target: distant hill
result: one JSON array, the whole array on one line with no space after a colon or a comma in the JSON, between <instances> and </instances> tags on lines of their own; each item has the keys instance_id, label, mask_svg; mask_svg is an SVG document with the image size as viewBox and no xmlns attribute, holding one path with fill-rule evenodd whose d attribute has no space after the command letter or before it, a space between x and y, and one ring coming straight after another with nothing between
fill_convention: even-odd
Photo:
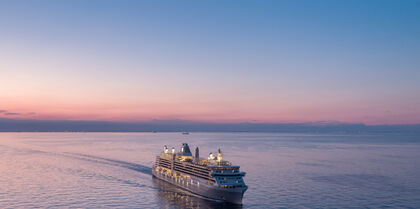
<instances>
[{"instance_id":1,"label":"distant hill","mask_svg":"<svg viewBox=\"0 0 420 209\"><path fill-rule=\"evenodd\" d=\"M326 121L299 123L208 123L177 120L155 120L144 122L118 122L96 121L51 120L24 120L0 118L0 132L94 132L186 132L184 131L193 132L270 132L305 133L411 133L420 134L420 124L410 125L368 125L362 124L344 123L336 121Z\"/></svg>"}]
</instances>

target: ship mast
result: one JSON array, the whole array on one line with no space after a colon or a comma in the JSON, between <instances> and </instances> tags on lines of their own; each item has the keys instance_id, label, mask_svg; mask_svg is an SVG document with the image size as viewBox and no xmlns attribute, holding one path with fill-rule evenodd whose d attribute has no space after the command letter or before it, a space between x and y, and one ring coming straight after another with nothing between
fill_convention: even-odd
<instances>
[{"instance_id":1,"label":"ship mast","mask_svg":"<svg viewBox=\"0 0 420 209\"><path fill-rule=\"evenodd\" d=\"M198 162L199 162L199 149L200 148L196 147L195 152L195 161Z\"/></svg>"}]
</instances>

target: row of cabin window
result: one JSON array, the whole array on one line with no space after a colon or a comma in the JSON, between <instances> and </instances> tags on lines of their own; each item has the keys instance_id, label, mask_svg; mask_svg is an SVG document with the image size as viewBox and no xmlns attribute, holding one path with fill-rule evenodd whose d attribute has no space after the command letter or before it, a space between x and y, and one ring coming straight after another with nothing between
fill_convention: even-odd
<instances>
[{"instance_id":1,"label":"row of cabin window","mask_svg":"<svg viewBox=\"0 0 420 209\"><path fill-rule=\"evenodd\" d=\"M231 177L228 179L235 179L239 180L242 178L240 177ZM223 177L223 178L222 177L218 177L219 180L224 179L225 180L227 180L227 177Z\"/></svg>"},{"instance_id":2,"label":"row of cabin window","mask_svg":"<svg viewBox=\"0 0 420 209\"><path fill-rule=\"evenodd\" d=\"M243 187L243 185L220 185L220 187L225 188L230 188Z\"/></svg>"},{"instance_id":3,"label":"row of cabin window","mask_svg":"<svg viewBox=\"0 0 420 209\"><path fill-rule=\"evenodd\" d=\"M222 178L218 178L220 184L221 183L227 183L226 179L227 181L227 179L225 176L222 181ZM240 178L234 178L239 180L234 181L236 182L236 184L242 183L242 180L241 182Z\"/></svg>"},{"instance_id":4,"label":"row of cabin window","mask_svg":"<svg viewBox=\"0 0 420 209\"><path fill-rule=\"evenodd\" d=\"M224 173L224 171L222 170L217 170L214 172L219 173ZM238 170L234 169L236 170L232 170L232 173L238 172Z\"/></svg>"}]
</instances>

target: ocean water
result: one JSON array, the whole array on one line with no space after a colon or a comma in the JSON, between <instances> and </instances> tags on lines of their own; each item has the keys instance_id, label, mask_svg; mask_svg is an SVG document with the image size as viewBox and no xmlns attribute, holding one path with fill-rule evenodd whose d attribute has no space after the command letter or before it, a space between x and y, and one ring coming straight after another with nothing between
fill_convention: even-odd
<instances>
[{"instance_id":1,"label":"ocean water","mask_svg":"<svg viewBox=\"0 0 420 209\"><path fill-rule=\"evenodd\" d=\"M420 208L420 137L400 134L344 135L331 135L263 133L193 133L186 135L179 133L0 133L0 208ZM247 172L244 179L249 188L244 196L243 205L229 205L200 198L159 180L152 178L151 169L156 155L161 152L163 145L174 146L178 150L182 142L188 142L193 150L199 145L201 156L205 156L210 152L214 152L220 147L224 153L224 158L241 166L241 170Z\"/></svg>"}]
</instances>

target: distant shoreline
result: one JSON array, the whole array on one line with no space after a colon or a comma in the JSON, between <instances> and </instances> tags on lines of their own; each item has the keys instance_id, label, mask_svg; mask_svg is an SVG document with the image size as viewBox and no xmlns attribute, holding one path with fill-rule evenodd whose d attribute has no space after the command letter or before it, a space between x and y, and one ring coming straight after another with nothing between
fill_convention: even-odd
<instances>
[{"instance_id":1,"label":"distant shoreline","mask_svg":"<svg viewBox=\"0 0 420 209\"><path fill-rule=\"evenodd\" d=\"M57 120L53 121L47 120L24 120L0 118L0 132L119 132L188 132L228 132L245 133L249 132L254 133L301 133L322 134L327 133L342 134L396 133L420 134L420 124L383 125L372 125L335 122L327 122L323 121L319 122L295 123L211 123L184 121L160 121L138 122L120 122L98 121L77 121Z\"/></svg>"}]
</instances>

